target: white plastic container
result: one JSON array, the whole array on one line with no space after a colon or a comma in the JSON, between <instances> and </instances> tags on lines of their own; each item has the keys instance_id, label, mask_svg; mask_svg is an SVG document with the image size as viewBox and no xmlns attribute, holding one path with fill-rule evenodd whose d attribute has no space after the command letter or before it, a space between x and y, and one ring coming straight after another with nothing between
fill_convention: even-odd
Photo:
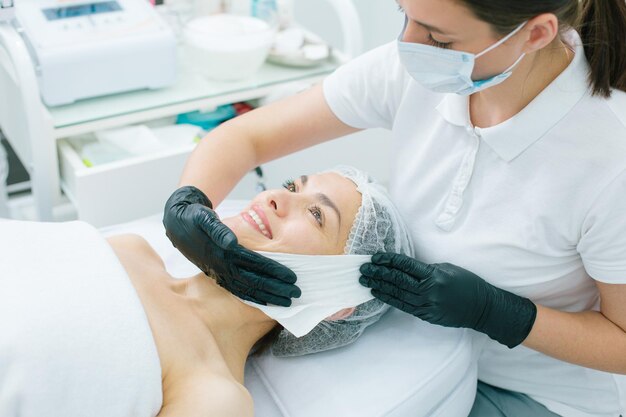
<instances>
[{"instance_id":1,"label":"white plastic container","mask_svg":"<svg viewBox=\"0 0 626 417\"><path fill-rule=\"evenodd\" d=\"M227 14L219 14L192 19L186 26L184 32L184 40L188 57L198 72L212 79L222 81L232 81L244 79L253 76L258 70L266 59L275 36L275 31L263 20L251 17Z\"/></svg>"}]
</instances>

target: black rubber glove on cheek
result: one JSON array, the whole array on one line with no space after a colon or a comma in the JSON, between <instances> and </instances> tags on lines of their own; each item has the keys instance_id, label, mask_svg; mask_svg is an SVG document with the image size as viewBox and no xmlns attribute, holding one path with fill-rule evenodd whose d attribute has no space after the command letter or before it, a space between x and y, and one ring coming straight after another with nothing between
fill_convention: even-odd
<instances>
[{"instance_id":1,"label":"black rubber glove on cheek","mask_svg":"<svg viewBox=\"0 0 626 417\"><path fill-rule=\"evenodd\" d=\"M213 242L221 248L226 250L233 249L237 246L238 242L236 235L232 232L233 231L220 221L216 214L214 217L205 211L203 220L200 216L196 216L195 219L198 224L196 226L201 229L210 237Z\"/></svg>"},{"instance_id":2,"label":"black rubber glove on cheek","mask_svg":"<svg viewBox=\"0 0 626 417\"><path fill-rule=\"evenodd\" d=\"M166 202L163 220L167 236L178 250L206 274L214 276L219 284L241 298L263 304L270 303L283 306L290 306L292 296L299 296L300 290L295 286L296 276L292 271L276 262L239 245L235 234L221 221L213 210L210 200L197 187L185 186L175 191Z\"/></svg>"}]
</instances>

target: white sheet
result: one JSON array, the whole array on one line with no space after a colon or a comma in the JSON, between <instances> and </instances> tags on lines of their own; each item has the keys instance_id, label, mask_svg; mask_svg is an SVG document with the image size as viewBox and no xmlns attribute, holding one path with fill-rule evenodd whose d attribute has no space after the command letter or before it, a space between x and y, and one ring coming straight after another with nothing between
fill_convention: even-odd
<instances>
[{"instance_id":1,"label":"white sheet","mask_svg":"<svg viewBox=\"0 0 626 417\"><path fill-rule=\"evenodd\" d=\"M51 416L74 417L155 417L161 406L162 398L160 362L146 316L136 293L123 268L108 245L97 230L83 222L57 223L40 223L3 220L0 224L0 417L34 417Z\"/></svg>"},{"instance_id":2,"label":"white sheet","mask_svg":"<svg viewBox=\"0 0 626 417\"><path fill-rule=\"evenodd\" d=\"M476 370L467 331L433 326L393 309L377 323L369 328L357 342L344 348L297 358L277 358L267 354L249 361L246 371L246 385L252 392L254 398L270 405L257 403L256 417L284 417L355 416L431 417L436 415L456 417L466 416L472 407L476 385Z\"/></svg>"},{"instance_id":3,"label":"white sheet","mask_svg":"<svg viewBox=\"0 0 626 417\"><path fill-rule=\"evenodd\" d=\"M434 326L397 311L392 311L382 318L380 322L370 327L356 343L345 348L297 358L276 358L268 354L249 360L246 369L245 384L252 394L255 404L255 416L260 417L320 417L325 416L360 417L462 417L468 414L473 403L476 387L476 362L473 356L471 331ZM171 244L165 235L160 214L134 222L107 228L103 232L107 234L136 233L147 239L163 259L170 274L181 277L196 274L199 270L183 257ZM237 213L246 203L239 201L226 201L217 210L222 218Z\"/></svg>"}]
</instances>

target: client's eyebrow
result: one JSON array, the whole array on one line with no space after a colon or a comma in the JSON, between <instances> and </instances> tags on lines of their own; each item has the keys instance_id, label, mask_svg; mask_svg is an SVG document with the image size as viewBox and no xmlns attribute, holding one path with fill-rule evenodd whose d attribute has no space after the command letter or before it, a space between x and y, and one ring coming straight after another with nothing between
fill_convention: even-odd
<instances>
[{"instance_id":1,"label":"client's eyebrow","mask_svg":"<svg viewBox=\"0 0 626 417\"><path fill-rule=\"evenodd\" d=\"M339 221L339 225L341 225L341 216L339 210L335 204L326 194L322 193L317 193L316 195L318 199L322 204L327 206L334 210L337 215Z\"/></svg>"},{"instance_id":2,"label":"client's eyebrow","mask_svg":"<svg viewBox=\"0 0 626 417\"><path fill-rule=\"evenodd\" d=\"M340 227L341 223L341 216L339 210L335 204L326 194L322 193L317 193L316 196L320 202L322 204L329 207L334 210L338 218ZM301 175L300 178L303 188L308 181L308 175Z\"/></svg>"}]
</instances>

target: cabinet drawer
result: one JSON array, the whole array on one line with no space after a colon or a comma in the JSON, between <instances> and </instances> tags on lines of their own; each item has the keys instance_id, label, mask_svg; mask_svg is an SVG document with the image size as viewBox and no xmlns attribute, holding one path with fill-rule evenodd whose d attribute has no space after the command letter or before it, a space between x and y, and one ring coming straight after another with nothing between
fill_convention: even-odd
<instances>
[{"instance_id":1,"label":"cabinet drawer","mask_svg":"<svg viewBox=\"0 0 626 417\"><path fill-rule=\"evenodd\" d=\"M169 196L177 187L185 162L195 146L194 144L179 148L170 149L144 156L139 156L87 168L83 163L80 156L68 142L61 139L58 143L61 178L61 187L78 211L78 218L99 227L125 222L160 212Z\"/></svg>"}]
</instances>

